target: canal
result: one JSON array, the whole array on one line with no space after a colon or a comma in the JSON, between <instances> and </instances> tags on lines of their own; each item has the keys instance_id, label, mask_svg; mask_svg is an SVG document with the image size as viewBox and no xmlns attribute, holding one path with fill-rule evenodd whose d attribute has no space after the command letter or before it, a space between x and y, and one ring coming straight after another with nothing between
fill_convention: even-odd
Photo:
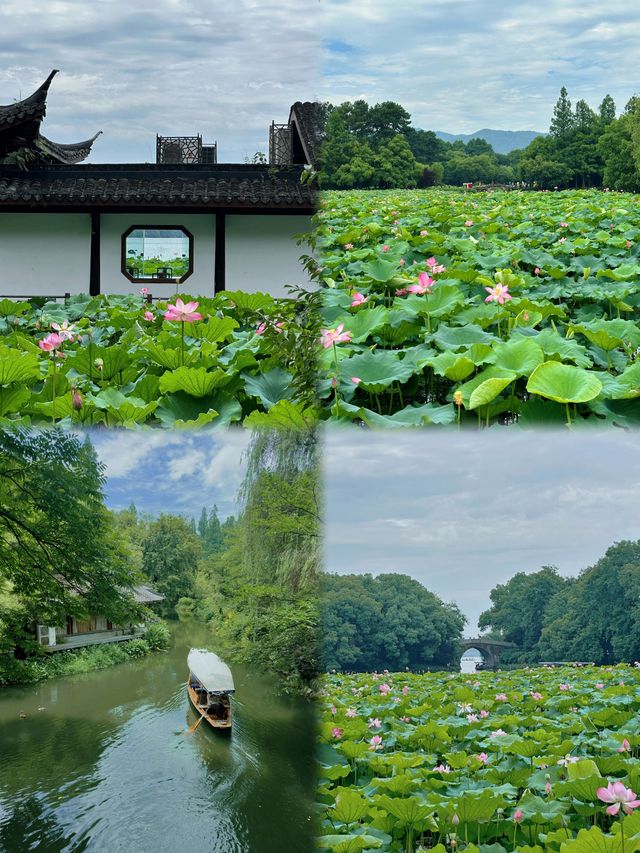
<instances>
[{"instance_id":1,"label":"canal","mask_svg":"<svg viewBox=\"0 0 640 853\"><path fill-rule=\"evenodd\" d=\"M313 719L311 706L302 701L278 698L270 683L235 667L234 729L230 737L218 734L204 723L192 732L187 731L197 718L188 702L185 690L187 652L191 646L207 646L210 640L203 626L174 625L171 650L102 671L16 688L0 688L0 851L8 853L27 851L92 851L108 853L170 853L187 849L207 853L303 853L312 849L313 755Z\"/></svg>"}]
</instances>

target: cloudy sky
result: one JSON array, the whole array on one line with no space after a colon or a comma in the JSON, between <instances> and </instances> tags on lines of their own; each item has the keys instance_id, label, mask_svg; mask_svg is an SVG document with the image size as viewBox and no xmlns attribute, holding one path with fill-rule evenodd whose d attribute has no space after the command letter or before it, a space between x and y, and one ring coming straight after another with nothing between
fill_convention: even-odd
<instances>
[{"instance_id":1,"label":"cloudy sky","mask_svg":"<svg viewBox=\"0 0 640 853\"><path fill-rule=\"evenodd\" d=\"M476 631L478 615L490 605L489 592L498 583L504 583L517 571L531 572L552 564L567 576L595 563L615 540L640 539L640 436L612 430L590 434L583 433L496 431L470 435L434 431L382 433L334 430L328 434L325 452L326 488L326 568L339 572L401 572L413 576L446 601L455 601L469 619L467 631Z\"/></svg>"},{"instance_id":2,"label":"cloudy sky","mask_svg":"<svg viewBox=\"0 0 640 853\"><path fill-rule=\"evenodd\" d=\"M191 433L184 432L111 430L94 432L91 437L99 457L106 465L107 487L107 504L114 509L126 508L133 501L139 510L153 514L164 512L199 517L202 507L212 508L216 504L221 519L236 512L235 498L245 470L243 455L250 437L249 431L243 430Z\"/></svg>"},{"instance_id":3,"label":"cloudy sky","mask_svg":"<svg viewBox=\"0 0 640 853\"><path fill-rule=\"evenodd\" d=\"M416 127L467 133L483 128L546 130L560 87L565 83L573 101L584 98L595 107L609 91L621 109L638 87L640 8L624 0L539 0L533 5L522 0L406 0L400 5L381 0L140 0L134 4L123 0L59 0L45 5L39 0L5 0L0 6L0 104L30 94L54 67L62 70L52 85L43 133L58 142L81 141L103 129L91 158L96 162L142 162L155 160L155 134L174 135L202 133L206 141L219 141L219 162L241 162L257 150L266 150L267 130L271 120L286 122L290 105L298 99L399 101L412 113Z\"/></svg>"},{"instance_id":4,"label":"cloudy sky","mask_svg":"<svg viewBox=\"0 0 640 853\"><path fill-rule=\"evenodd\" d=\"M265 151L270 121L286 122L292 102L314 98L318 94L319 62L318 0L136 0L56 0L50 4L37 0L5 0L0 5L0 104L31 94L53 68L61 69L50 90L43 133L57 142L78 142L105 131L95 144L93 162L155 162L155 135L203 135L205 142L218 141L219 162L241 162L257 150Z\"/></svg>"},{"instance_id":5,"label":"cloudy sky","mask_svg":"<svg viewBox=\"0 0 640 853\"><path fill-rule=\"evenodd\" d=\"M595 108L609 91L620 109L639 87L637 69L640 64L640 6L625 0L497 0L405 0L401 4L380 0L322 0L324 44L322 98L334 102L363 98L370 102L392 100L400 102L411 112L416 127L460 133L473 132L481 128L546 130L561 86L566 85L573 102L583 97Z\"/></svg>"}]
</instances>

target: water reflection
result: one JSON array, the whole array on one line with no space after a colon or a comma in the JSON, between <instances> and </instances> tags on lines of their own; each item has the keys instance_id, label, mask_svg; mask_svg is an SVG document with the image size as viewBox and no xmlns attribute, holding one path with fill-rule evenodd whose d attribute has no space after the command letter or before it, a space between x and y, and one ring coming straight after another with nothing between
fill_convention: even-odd
<instances>
[{"instance_id":1,"label":"water reflection","mask_svg":"<svg viewBox=\"0 0 640 853\"><path fill-rule=\"evenodd\" d=\"M207 643L202 627L177 626L172 652L99 672L25 688L0 691L0 849L8 851L119 851L146 850L171 851L193 846L214 853L268 853L277 850L299 853L312 849L313 753L313 722L311 710L305 703L276 699L270 685L235 669L236 693L233 736L221 736L203 725L190 734L187 729L196 719L184 692L187 648Z\"/></svg>"}]
</instances>

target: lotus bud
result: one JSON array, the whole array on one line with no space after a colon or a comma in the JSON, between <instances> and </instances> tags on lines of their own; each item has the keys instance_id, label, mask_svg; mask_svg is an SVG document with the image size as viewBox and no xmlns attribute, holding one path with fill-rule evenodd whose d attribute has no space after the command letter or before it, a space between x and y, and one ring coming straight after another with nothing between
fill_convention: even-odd
<instances>
[{"instance_id":1,"label":"lotus bud","mask_svg":"<svg viewBox=\"0 0 640 853\"><path fill-rule=\"evenodd\" d=\"M460 390L456 390L453 395L453 401L455 405L459 407L463 405L463 395L461 391Z\"/></svg>"},{"instance_id":2,"label":"lotus bud","mask_svg":"<svg viewBox=\"0 0 640 853\"><path fill-rule=\"evenodd\" d=\"M460 819L457 813L454 813L453 817L452 818L452 823L454 826L458 826L460 822Z\"/></svg>"},{"instance_id":3,"label":"lotus bud","mask_svg":"<svg viewBox=\"0 0 640 853\"><path fill-rule=\"evenodd\" d=\"M83 398L79 391L74 388L72 398L72 406L74 410L78 411L82 408L83 404Z\"/></svg>"},{"instance_id":4,"label":"lotus bud","mask_svg":"<svg viewBox=\"0 0 640 853\"><path fill-rule=\"evenodd\" d=\"M97 358L93 361L95 366L98 370L102 371L104 367L104 362L102 358Z\"/></svg>"}]
</instances>

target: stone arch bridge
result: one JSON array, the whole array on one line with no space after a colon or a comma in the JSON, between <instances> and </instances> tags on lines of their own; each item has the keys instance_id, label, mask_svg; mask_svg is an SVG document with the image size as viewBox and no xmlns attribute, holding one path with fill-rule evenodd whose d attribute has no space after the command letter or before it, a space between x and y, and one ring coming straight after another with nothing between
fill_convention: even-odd
<instances>
[{"instance_id":1,"label":"stone arch bridge","mask_svg":"<svg viewBox=\"0 0 640 853\"><path fill-rule=\"evenodd\" d=\"M475 638L466 638L461 641L462 647L464 651L475 649L479 651L483 657L484 665L487 669L499 667L501 653L507 649L516 648L514 643L496 640L489 638L477 637Z\"/></svg>"}]
</instances>

